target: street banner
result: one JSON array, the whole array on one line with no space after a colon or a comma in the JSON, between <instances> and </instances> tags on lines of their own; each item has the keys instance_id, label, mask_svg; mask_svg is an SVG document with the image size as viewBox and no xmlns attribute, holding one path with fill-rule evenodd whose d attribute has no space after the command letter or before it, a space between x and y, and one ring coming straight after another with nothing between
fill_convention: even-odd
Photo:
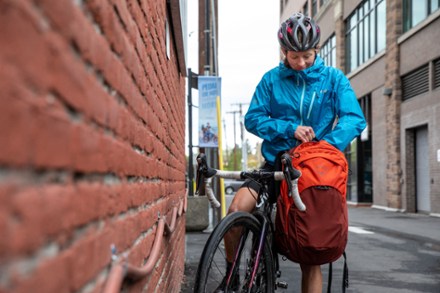
<instances>
[{"instance_id":1,"label":"street banner","mask_svg":"<svg viewBox=\"0 0 440 293\"><path fill-rule=\"evenodd\" d=\"M199 103L199 147L218 147L218 131L219 129L217 119L216 98L221 96L221 78L214 76L199 76L198 79Z\"/></svg>"}]
</instances>

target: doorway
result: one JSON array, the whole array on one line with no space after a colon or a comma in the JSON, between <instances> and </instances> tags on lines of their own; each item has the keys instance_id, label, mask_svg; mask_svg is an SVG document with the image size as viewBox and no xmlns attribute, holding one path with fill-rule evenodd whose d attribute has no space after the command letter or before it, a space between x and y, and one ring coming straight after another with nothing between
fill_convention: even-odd
<instances>
[{"instance_id":1,"label":"doorway","mask_svg":"<svg viewBox=\"0 0 440 293\"><path fill-rule=\"evenodd\" d=\"M415 145L414 143L415 151L415 172L416 210L417 212L428 213L431 211L430 202L430 182L429 161L429 157L428 128L429 127L426 126L415 129Z\"/></svg>"}]
</instances>

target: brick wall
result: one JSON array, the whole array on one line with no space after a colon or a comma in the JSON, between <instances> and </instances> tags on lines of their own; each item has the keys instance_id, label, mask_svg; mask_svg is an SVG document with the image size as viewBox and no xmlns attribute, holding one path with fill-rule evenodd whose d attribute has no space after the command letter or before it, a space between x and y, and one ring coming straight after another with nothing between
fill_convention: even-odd
<instances>
[{"instance_id":1,"label":"brick wall","mask_svg":"<svg viewBox=\"0 0 440 293\"><path fill-rule=\"evenodd\" d=\"M345 60L346 62L345 51L346 46L345 39L345 29L346 31L345 23L343 17L343 2L339 0L340 1L335 1L334 16L335 25L336 47L336 66L340 69L345 72Z\"/></svg>"},{"instance_id":2,"label":"brick wall","mask_svg":"<svg viewBox=\"0 0 440 293\"><path fill-rule=\"evenodd\" d=\"M392 95L386 98L386 139L387 161L387 178L386 185L388 207L400 209L402 207L401 190L401 174L402 176L400 140L400 127L401 85L399 70L399 47L397 41L402 32L402 5L401 1L395 0L390 0L386 2L387 25L386 34L386 47L385 84L385 88L392 89Z\"/></svg>"},{"instance_id":3,"label":"brick wall","mask_svg":"<svg viewBox=\"0 0 440 293\"><path fill-rule=\"evenodd\" d=\"M416 171L415 156L416 158L415 149L415 130L405 130L405 152L406 156L405 173L405 180L406 178L405 186L405 190L402 190L404 195L403 198L403 207L405 211L412 212L417 212L416 200L416 196L409 196L416 194Z\"/></svg>"},{"instance_id":4,"label":"brick wall","mask_svg":"<svg viewBox=\"0 0 440 293\"><path fill-rule=\"evenodd\" d=\"M119 254L126 253L131 264L142 266L148 258L154 239L158 214L168 216L184 197L185 160L184 156L185 90L184 77L180 74L175 50L172 44L170 60L166 57L165 31L166 1L148 0L141 1L93 0L84 1L64 0L1 0L0 5L0 279L0 292L99 292L106 281L111 262L110 244L115 244ZM164 239L158 263L153 273L140 281L123 285L131 292L178 292L183 274L184 259L185 225L184 217L179 217L175 232Z\"/></svg>"}]
</instances>

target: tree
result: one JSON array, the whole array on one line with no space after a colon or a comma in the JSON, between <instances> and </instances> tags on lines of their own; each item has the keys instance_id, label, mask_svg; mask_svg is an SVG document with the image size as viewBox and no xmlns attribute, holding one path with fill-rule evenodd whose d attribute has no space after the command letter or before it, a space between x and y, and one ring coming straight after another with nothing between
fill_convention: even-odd
<instances>
[{"instance_id":1,"label":"tree","mask_svg":"<svg viewBox=\"0 0 440 293\"><path fill-rule=\"evenodd\" d=\"M235 160L234 157L234 148L224 151L224 162L223 170L236 171L242 169L242 148L238 145L236 145L235 152ZM260 151L261 147L261 143L257 143L256 147L252 148L249 144L249 142L247 139L247 156L248 160L247 163L248 169L256 169L260 167L262 162L261 153ZM256 152L252 152L253 149Z\"/></svg>"}]
</instances>

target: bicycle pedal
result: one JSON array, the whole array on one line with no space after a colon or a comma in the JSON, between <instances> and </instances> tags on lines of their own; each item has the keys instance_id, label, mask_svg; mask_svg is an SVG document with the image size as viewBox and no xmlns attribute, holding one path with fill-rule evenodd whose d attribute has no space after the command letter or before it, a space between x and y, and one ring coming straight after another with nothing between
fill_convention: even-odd
<instances>
[{"instance_id":1,"label":"bicycle pedal","mask_svg":"<svg viewBox=\"0 0 440 293\"><path fill-rule=\"evenodd\" d=\"M276 284L277 288L287 289L288 287L288 286L287 282L283 281L277 281Z\"/></svg>"},{"instance_id":2,"label":"bicycle pedal","mask_svg":"<svg viewBox=\"0 0 440 293\"><path fill-rule=\"evenodd\" d=\"M284 281L277 281L276 284L277 288L286 289L288 288L288 283Z\"/></svg>"}]
</instances>

